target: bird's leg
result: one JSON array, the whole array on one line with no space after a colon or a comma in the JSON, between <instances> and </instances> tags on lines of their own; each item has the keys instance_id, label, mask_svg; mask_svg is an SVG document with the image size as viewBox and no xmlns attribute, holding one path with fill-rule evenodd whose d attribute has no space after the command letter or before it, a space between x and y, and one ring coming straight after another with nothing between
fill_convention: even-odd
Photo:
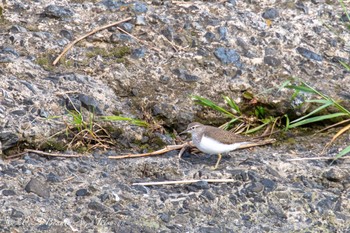
<instances>
[{"instance_id":1,"label":"bird's leg","mask_svg":"<svg viewBox=\"0 0 350 233\"><path fill-rule=\"evenodd\" d=\"M216 170L221 160L222 156L219 152L218 157L216 164L213 168L213 170Z\"/></svg>"},{"instance_id":2,"label":"bird's leg","mask_svg":"<svg viewBox=\"0 0 350 233\"><path fill-rule=\"evenodd\" d=\"M186 150L190 147L191 147L191 142L187 142L189 143L186 143L182 149L180 151L178 155L178 158L181 159L181 157Z\"/></svg>"}]
</instances>

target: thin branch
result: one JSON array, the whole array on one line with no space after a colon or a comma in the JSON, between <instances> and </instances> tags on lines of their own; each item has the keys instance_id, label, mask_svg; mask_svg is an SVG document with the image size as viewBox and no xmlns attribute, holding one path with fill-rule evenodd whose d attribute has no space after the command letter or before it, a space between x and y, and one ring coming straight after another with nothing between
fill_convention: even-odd
<instances>
[{"instance_id":1,"label":"thin branch","mask_svg":"<svg viewBox=\"0 0 350 233\"><path fill-rule=\"evenodd\" d=\"M313 157L311 158L301 158L287 159L287 161L298 161L313 160L335 160L336 158L330 157ZM339 158L337 159L350 159L350 157L341 157Z\"/></svg>"},{"instance_id":2,"label":"thin branch","mask_svg":"<svg viewBox=\"0 0 350 233\"><path fill-rule=\"evenodd\" d=\"M108 28L119 24L124 22L129 21L133 18L131 17L129 17L120 21L109 24L95 29L92 31L78 38L66 46L65 48L59 56L54 60L53 65L55 66L64 54L78 42L83 39L97 32Z\"/></svg>"},{"instance_id":3,"label":"thin branch","mask_svg":"<svg viewBox=\"0 0 350 233\"><path fill-rule=\"evenodd\" d=\"M201 180L189 180L171 181L151 182L135 183L131 184L133 185L141 185L145 186L158 185L162 185L185 184L189 184L198 182L202 181L210 183L223 183L234 182L237 180L233 179L205 179Z\"/></svg>"},{"instance_id":4,"label":"thin branch","mask_svg":"<svg viewBox=\"0 0 350 233\"><path fill-rule=\"evenodd\" d=\"M118 159L129 158L142 157L147 156L158 155L171 151L181 149L189 144L187 143L183 143L185 144L177 145L173 145L167 146L164 148L163 149L148 153L136 154L131 154L116 156L110 156L107 158L112 159Z\"/></svg>"},{"instance_id":5,"label":"thin branch","mask_svg":"<svg viewBox=\"0 0 350 233\"><path fill-rule=\"evenodd\" d=\"M82 157L82 155L70 155L66 154L54 153L49 153L37 150L27 149L24 150L27 152L29 152L38 154L47 156L56 157L60 157L75 158Z\"/></svg>"}]
</instances>

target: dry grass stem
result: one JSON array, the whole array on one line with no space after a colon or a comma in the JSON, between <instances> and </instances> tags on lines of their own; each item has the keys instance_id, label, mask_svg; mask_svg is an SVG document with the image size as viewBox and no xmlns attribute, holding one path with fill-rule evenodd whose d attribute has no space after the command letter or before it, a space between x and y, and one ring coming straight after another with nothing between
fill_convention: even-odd
<instances>
[{"instance_id":1,"label":"dry grass stem","mask_svg":"<svg viewBox=\"0 0 350 233\"><path fill-rule=\"evenodd\" d=\"M97 32L108 28L119 24L124 22L129 21L133 18L132 17L128 17L128 18L106 25L103 26L95 29L92 31L78 38L72 42L67 45L62 52L54 61L52 64L55 66L64 54L77 43L81 40Z\"/></svg>"},{"instance_id":2,"label":"dry grass stem","mask_svg":"<svg viewBox=\"0 0 350 233\"><path fill-rule=\"evenodd\" d=\"M201 180L189 180L171 181L151 182L135 183L131 184L133 185L141 185L145 186L158 185L170 185L185 184L189 184L198 182L202 181L210 183L223 183L234 182L237 180L233 179L205 179Z\"/></svg>"}]
</instances>

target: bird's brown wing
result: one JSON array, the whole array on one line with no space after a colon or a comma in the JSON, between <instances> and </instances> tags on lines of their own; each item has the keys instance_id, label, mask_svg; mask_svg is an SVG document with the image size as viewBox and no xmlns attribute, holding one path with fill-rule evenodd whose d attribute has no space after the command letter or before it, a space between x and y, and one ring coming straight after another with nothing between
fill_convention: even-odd
<instances>
[{"instance_id":1,"label":"bird's brown wing","mask_svg":"<svg viewBox=\"0 0 350 233\"><path fill-rule=\"evenodd\" d=\"M215 137L219 134L222 135L222 139L221 142L225 144L229 144L243 142L247 142L254 141L254 139L253 139L239 135L233 133L222 129L210 126L206 126L210 128L210 130L206 130L205 135L208 137Z\"/></svg>"}]
</instances>

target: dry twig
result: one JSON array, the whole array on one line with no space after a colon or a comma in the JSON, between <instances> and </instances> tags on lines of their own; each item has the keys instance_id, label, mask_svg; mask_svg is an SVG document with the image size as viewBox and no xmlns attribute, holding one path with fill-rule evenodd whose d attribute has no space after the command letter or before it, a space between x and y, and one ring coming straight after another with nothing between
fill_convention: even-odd
<instances>
[{"instance_id":1,"label":"dry twig","mask_svg":"<svg viewBox=\"0 0 350 233\"><path fill-rule=\"evenodd\" d=\"M109 24L95 29L92 31L78 38L66 46L65 48L59 56L54 60L53 65L56 65L63 55L78 42L83 39L97 32L108 28L119 24L124 22L129 21L133 18L131 17L129 17L120 21Z\"/></svg>"},{"instance_id":2,"label":"dry twig","mask_svg":"<svg viewBox=\"0 0 350 233\"><path fill-rule=\"evenodd\" d=\"M313 160L328 160L343 159L350 159L350 157L342 157L338 158L328 157L312 157L310 158L301 158L287 159L287 161L298 161Z\"/></svg>"},{"instance_id":3,"label":"dry twig","mask_svg":"<svg viewBox=\"0 0 350 233\"><path fill-rule=\"evenodd\" d=\"M82 157L82 155L70 155L66 154L54 153L50 153L37 150L27 149L26 148L25 152L30 152L42 155L54 157L60 157L75 158Z\"/></svg>"},{"instance_id":4,"label":"dry twig","mask_svg":"<svg viewBox=\"0 0 350 233\"><path fill-rule=\"evenodd\" d=\"M163 154L170 151L181 149L188 146L188 143L183 143L185 144L177 145L173 145L167 146L164 148L163 149L148 153L136 154L131 154L116 156L110 156L107 158L112 159L116 159L129 158L142 157L147 156L158 155Z\"/></svg>"},{"instance_id":5,"label":"dry twig","mask_svg":"<svg viewBox=\"0 0 350 233\"><path fill-rule=\"evenodd\" d=\"M187 184L194 183L202 181L210 183L223 183L234 182L237 180L233 179L205 179L201 180L189 180L171 181L151 182L135 183L131 184L133 185L141 185L145 186L158 185L164 185L181 184Z\"/></svg>"}]
</instances>

